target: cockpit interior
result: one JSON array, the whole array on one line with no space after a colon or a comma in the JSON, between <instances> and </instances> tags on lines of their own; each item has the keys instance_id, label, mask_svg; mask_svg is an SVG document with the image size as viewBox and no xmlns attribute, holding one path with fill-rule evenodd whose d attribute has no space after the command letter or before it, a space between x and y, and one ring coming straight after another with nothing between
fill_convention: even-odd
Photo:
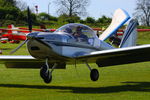
<instances>
[{"instance_id":1,"label":"cockpit interior","mask_svg":"<svg viewBox=\"0 0 150 100\"><path fill-rule=\"evenodd\" d=\"M68 24L61 27L55 31L55 33L62 34L67 34L71 37L69 38L73 38L75 41L76 42L80 43L89 44L93 45L94 41L94 38L97 37L97 36L93 30L89 27L85 25L81 24L73 23L69 24Z\"/></svg>"}]
</instances>

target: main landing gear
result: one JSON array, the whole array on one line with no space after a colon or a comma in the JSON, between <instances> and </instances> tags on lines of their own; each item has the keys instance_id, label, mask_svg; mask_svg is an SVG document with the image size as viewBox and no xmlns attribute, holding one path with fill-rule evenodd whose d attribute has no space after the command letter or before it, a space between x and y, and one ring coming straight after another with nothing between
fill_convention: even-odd
<instances>
[{"instance_id":1,"label":"main landing gear","mask_svg":"<svg viewBox=\"0 0 150 100\"><path fill-rule=\"evenodd\" d=\"M57 65L57 63L54 64L50 72L49 70L48 59L47 57L45 65L41 67L40 74L41 78L43 79L45 83L50 83L52 80L52 73L56 67ZM99 73L97 69L91 69L91 68L87 62L85 62L86 66L89 68L90 72L90 77L92 81L97 81L99 78Z\"/></svg>"},{"instance_id":2,"label":"main landing gear","mask_svg":"<svg viewBox=\"0 0 150 100\"><path fill-rule=\"evenodd\" d=\"M56 63L54 64L50 72L49 70L48 59L46 59L46 62L44 66L42 68L41 66L40 75L42 79L43 79L45 83L50 83L52 80L52 73L55 68L57 65Z\"/></svg>"},{"instance_id":3,"label":"main landing gear","mask_svg":"<svg viewBox=\"0 0 150 100\"><path fill-rule=\"evenodd\" d=\"M97 69L91 69L91 68L87 62L85 63L88 68L89 68L90 72L90 77L92 81L97 81L99 78L99 73Z\"/></svg>"}]
</instances>

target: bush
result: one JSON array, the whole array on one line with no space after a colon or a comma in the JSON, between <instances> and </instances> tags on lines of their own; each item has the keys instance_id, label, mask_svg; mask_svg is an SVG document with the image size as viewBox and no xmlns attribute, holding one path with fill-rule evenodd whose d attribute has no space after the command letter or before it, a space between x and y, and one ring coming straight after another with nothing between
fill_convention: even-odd
<instances>
[{"instance_id":1,"label":"bush","mask_svg":"<svg viewBox=\"0 0 150 100\"><path fill-rule=\"evenodd\" d=\"M150 26L138 26L138 29L150 29Z\"/></svg>"},{"instance_id":2,"label":"bush","mask_svg":"<svg viewBox=\"0 0 150 100\"><path fill-rule=\"evenodd\" d=\"M16 21L10 20L5 20L5 21L3 25L3 26L7 26L11 24L16 25Z\"/></svg>"},{"instance_id":3,"label":"bush","mask_svg":"<svg viewBox=\"0 0 150 100\"><path fill-rule=\"evenodd\" d=\"M87 22L85 23L89 23L94 24L95 23L95 19L91 17L87 17L85 21Z\"/></svg>"}]
</instances>

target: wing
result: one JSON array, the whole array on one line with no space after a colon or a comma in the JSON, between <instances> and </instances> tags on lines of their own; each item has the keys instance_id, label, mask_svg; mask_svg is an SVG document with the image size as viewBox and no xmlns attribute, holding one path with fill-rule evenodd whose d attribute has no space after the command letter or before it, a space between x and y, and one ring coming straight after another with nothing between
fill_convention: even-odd
<instances>
[{"instance_id":1,"label":"wing","mask_svg":"<svg viewBox=\"0 0 150 100\"><path fill-rule=\"evenodd\" d=\"M120 48L109 50L101 51L93 52L89 54L75 58L78 59L76 60L80 62L84 62L86 61L92 63L97 63L98 66L101 67L109 66L114 65L124 64L133 63L139 62L150 61L150 44L148 45L136 46L132 47Z\"/></svg>"},{"instance_id":2,"label":"wing","mask_svg":"<svg viewBox=\"0 0 150 100\"><path fill-rule=\"evenodd\" d=\"M44 61L40 60L38 60L34 58L31 56L10 56L4 55L6 56L0 56L0 64L5 64L7 68L40 68L44 63Z\"/></svg>"},{"instance_id":3,"label":"wing","mask_svg":"<svg viewBox=\"0 0 150 100\"><path fill-rule=\"evenodd\" d=\"M35 59L34 57L30 56L12 56L8 55L10 56L6 55L2 55L4 56L0 56L0 64L6 64L4 65L8 68L40 68L45 64L45 60L39 59ZM65 69L66 67L65 63L61 62L60 62L56 68L57 69ZM56 60L50 59L48 63L49 64L49 68L52 68L54 64L55 61L56 63Z\"/></svg>"}]
</instances>

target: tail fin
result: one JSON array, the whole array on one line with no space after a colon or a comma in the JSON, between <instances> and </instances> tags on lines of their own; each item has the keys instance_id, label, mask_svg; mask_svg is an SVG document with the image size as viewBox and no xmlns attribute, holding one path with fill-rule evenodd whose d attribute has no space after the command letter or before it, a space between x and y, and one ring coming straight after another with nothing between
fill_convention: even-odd
<instances>
[{"instance_id":1,"label":"tail fin","mask_svg":"<svg viewBox=\"0 0 150 100\"><path fill-rule=\"evenodd\" d=\"M9 27L7 28L13 29L16 27L12 24L11 24L7 26Z\"/></svg>"},{"instance_id":2,"label":"tail fin","mask_svg":"<svg viewBox=\"0 0 150 100\"><path fill-rule=\"evenodd\" d=\"M112 21L110 25L102 34L103 35L100 35L99 39L103 41L110 37L111 35L115 34L116 31L127 21L129 21L127 20L131 17L129 15L125 10L121 9L117 9L114 14L113 17Z\"/></svg>"},{"instance_id":3,"label":"tail fin","mask_svg":"<svg viewBox=\"0 0 150 100\"><path fill-rule=\"evenodd\" d=\"M121 48L126 47L135 46L136 45L137 33L137 20L133 19L129 22L129 23L125 31L122 39L119 47Z\"/></svg>"},{"instance_id":4,"label":"tail fin","mask_svg":"<svg viewBox=\"0 0 150 100\"><path fill-rule=\"evenodd\" d=\"M9 34L17 34L18 32L12 29L19 29L17 28L12 24L10 25L8 25L8 30L9 28L8 33Z\"/></svg>"},{"instance_id":5,"label":"tail fin","mask_svg":"<svg viewBox=\"0 0 150 100\"><path fill-rule=\"evenodd\" d=\"M11 24L12 25L8 25L8 30L9 28L8 33L8 34L12 34L13 33L11 29L15 27Z\"/></svg>"}]
</instances>

